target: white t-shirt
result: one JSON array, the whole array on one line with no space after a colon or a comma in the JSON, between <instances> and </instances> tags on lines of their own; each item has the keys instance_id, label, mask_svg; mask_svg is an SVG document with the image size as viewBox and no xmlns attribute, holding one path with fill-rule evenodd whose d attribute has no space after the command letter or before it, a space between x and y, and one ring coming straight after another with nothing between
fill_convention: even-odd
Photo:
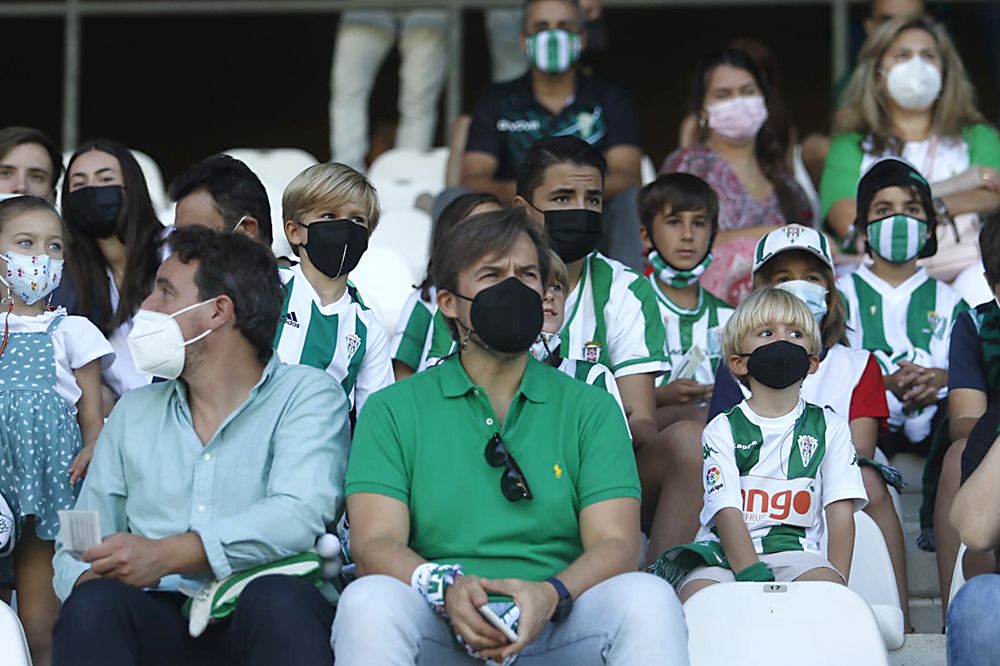
<instances>
[{"instance_id":1,"label":"white t-shirt","mask_svg":"<svg viewBox=\"0 0 1000 666\"><path fill-rule=\"evenodd\" d=\"M73 371L82 367L95 360L100 359L102 370L109 368L115 360L115 353L112 347L97 328L87 318L79 316L67 316L65 308L58 308L54 311L48 311L36 316L9 315L10 333L45 333L52 321L59 316L64 317L52 333L53 350L56 363L56 391L67 401L73 414L77 412L77 404L82 394L82 390L77 383Z\"/></svg>"},{"instance_id":2,"label":"white t-shirt","mask_svg":"<svg viewBox=\"0 0 1000 666\"><path fill-rule=\"evenodd\" d=\"M703 432L705 501L697 540L719 541L712 531L717 513L726 507L741 510L757 553L804 550L819 553L821 537L825 528L824 508L835 501L853 499L855 511L861 510L868 502L847 421L829 410L799 400L797 407L783 417L767 418L756 414L745 401L712 420Z\"/></svg>"},{"instance_id":3,"label":"white t-shirt","mask_svg":"<svg viewBox=\"0 0 1000 666\"><path fill-rule=\"evenodd\" d=\"M300 265L280 269L279 274L287 292L275 341L275 348L280 359L285 363L309 365L326 371L342 384L350 402L359 415L369 395L392 384L394 379L389 352L388 338L377 316L349 289L334 303L322 306L319 296L301 270Z\"/></svg>"}]
</instances>

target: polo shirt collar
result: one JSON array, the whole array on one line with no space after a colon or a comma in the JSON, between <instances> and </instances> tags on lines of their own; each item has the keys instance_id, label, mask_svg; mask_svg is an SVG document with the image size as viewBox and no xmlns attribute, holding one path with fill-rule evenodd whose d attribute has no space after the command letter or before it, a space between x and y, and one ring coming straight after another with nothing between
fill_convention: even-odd
<instances>
[{"instance_id":1,"label":"polo shirt collar","mask_svg":"<svg viewBox=\"0 0 1000 666\"><path fill-rule=\"evenodd\" d=\"M476 387L470 379L461 363L460 358L457 354L440 363L440 377L442 393L446 398L454 398L466 395ZM529 355L527 365L517 393L522 395L531 402L542 403L547 401L549 393L549 378L543 365Z\"/></svg>"}]
</instances>

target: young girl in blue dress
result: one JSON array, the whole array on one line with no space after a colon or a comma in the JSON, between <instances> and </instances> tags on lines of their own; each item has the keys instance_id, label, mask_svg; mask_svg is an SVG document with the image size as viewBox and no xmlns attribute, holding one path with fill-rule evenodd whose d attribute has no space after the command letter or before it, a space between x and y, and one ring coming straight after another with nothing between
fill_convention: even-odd
<instances>
[{"instance_id":1,"label":"young girl in blue dress","mask_svg":"<svg viewBox=\"0 0 1000 666\"><path fill-rule=\"evenodd\" d=\"M59 530L58 510L73 509L78 481L84 477L103 423L101 399L101 364L113 361L113 350L98 329L85 318L67 315L64 309L49 309L46 298L59 284L68 237L61 219L49 202L29 195L0 201L0 494L8 501L14 520L14 568L18 610L36 666L49 664L52 628L60 607L52 589L54 540Z\"/></svg>"}]
</instances>

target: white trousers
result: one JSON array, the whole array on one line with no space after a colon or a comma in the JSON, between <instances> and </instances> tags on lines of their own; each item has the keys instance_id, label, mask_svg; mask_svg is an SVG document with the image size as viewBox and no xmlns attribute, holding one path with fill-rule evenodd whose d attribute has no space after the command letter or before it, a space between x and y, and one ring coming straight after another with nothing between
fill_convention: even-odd
<instances>
[{"instance_id":1,"label":"white trousers","mask_svg":"<svg viewBox=\"0 0 1000 666\"><path fill-rule=\"evenodd\" d=\"M395 146L402 148L428 150L432 145L437 119L437 105L446 77L447 51L447 14L441 11L415 10L396 14L386 11L346 12L341 20L335 45L331 75L330 123L332 158L362 171L369 146L369 98L379 69L398 38L401 58L399 108L400 119Z\"/></svg>"},{"instance_id":2,"label":"white trousers","mask_svg":"<svg viewBox=\"0 0 1000 666\"><path fill-rule=\"evenodd\" d=\"M662 579L643 573L626 573L602 582L581 595L568 618L560 624L549 623L538 639L522 651L516 663L521 666L688 666L687 630L681 606L672 588ZM455 642L448 621L435 613L423 598L408 585L388 576L368 576L355 581L347 587L339 602L331 639L338 666L431 666L475 666L483 663L472 658Z\"/></svg>"}]
</instances>

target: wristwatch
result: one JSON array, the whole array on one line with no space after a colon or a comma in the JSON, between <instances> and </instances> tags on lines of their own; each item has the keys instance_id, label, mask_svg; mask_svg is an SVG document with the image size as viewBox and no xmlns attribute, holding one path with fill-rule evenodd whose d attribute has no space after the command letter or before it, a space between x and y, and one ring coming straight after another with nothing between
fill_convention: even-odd
<instances>
[{"instance_id":1,"label":"wristwatch","mask_svg":"<svg viewBox=\"0 0 1000 666\"><path fill-rule=\"evenodd\" d=\"M565 620L569 615L573 606L573 599L570 593L563 583L557 577L550 577L545 581L553 586L559 595L559 601L551 618L552 622L559 623Z\"/></svg>"}]
</instances>

